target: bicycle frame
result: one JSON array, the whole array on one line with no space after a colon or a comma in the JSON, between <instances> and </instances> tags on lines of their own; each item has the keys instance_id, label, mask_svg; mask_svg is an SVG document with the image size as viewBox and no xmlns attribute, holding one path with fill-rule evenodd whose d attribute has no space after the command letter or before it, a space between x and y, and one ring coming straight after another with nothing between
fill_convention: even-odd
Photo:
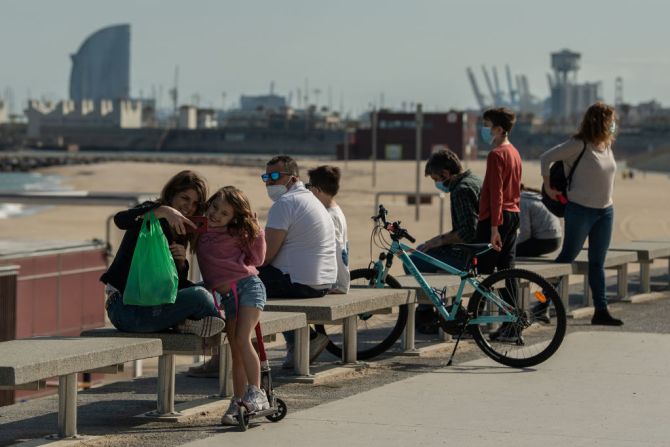
<instances>
[{"instance_id":1,"label":"bicycle frame","mask_svg":"<svg viewBox=\"0 0 670 447\"><path fill-rule=\"evenodd\" d=\"M513 315L511 306L496 295L482 288L471 272L461 270L401 243L393 239L387 255L388 260L390 255L398 257L418 283L423 291L429 298L445 321L450 321L454 320L461 302L464 288L466 283L470 285L490 302L494 304L503 311L504 315L485 315L469 320L467 325L473 325L510 322L515 322L517 317ZM434 288L429 285L409 256L408 252L413 253L417 258L443 270L452 275L460 276L461 281L450 311L445 304ZM377 277L373 279L375 287L380 288L384 286L384 281L390 265L385 266L381 259L374 263Z\"/></svg>"}]
</instances>

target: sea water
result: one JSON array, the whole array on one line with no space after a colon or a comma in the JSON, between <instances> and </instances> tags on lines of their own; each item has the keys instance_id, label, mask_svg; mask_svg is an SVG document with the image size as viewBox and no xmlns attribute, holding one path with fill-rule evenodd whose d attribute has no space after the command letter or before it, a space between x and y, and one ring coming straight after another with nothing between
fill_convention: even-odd
<instances>
[{"instance_id":1,"label":"sea water","mask_svg":"<svg viewBox=\"0 0 670 447\"><path fill-rule=\"evenodd\" d=\"M37 173L11 172L0 172L0 192L9 193L59 191L67 189L61 183L63 177L56 175L44 175ZM16 216L32 214L46 208L46 206L41 206L27 205L16 203L8 203L2 202L0 205L0 219L4 219Z\"/></svg>"}]
</instances>

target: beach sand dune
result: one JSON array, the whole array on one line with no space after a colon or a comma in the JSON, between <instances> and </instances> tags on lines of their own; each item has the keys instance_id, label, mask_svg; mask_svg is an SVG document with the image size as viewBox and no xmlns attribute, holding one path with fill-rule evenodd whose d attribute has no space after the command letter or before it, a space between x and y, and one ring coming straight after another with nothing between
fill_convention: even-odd
<instances>
[{"instance_id":1,"label":"beach sand dune","mask_svg":"<svg viewBox=\"0 0 670 447\"><path fill-rule=\"evenodd\" d=\"M255 167L215 166L194 166L167 164L133 163L105 163L96 165L66 166L47 168L39 172L62 175L65 184L75 189L100 192L142 192L158 194L164 183L179 170L192 169L204 175L209 182L211 191L225 185L234 185L246 192L260 219L264 223L271 204L259 175L265 170L262 163ZM337 200L344 211L348 221L352 268L365 267L370 260L370 232L376 192L414 191L417 165L413 162L399 162L381 161L376 164L376 186L372 187L372 165L370 161L353 161L345 165L341 160L331 162L343 169L343 179ZM613 241L621 241L658 236L670 237L670 179L667 175L655 173L639 174L633 179L623 180L620 175L616 178L615 193L615 225ZM54 206L37 214L0 220L0 233L2 238L33 240L56 240L79 241L96 238L105 240L107 219L121 209L117 207L97 206ZM383 196L381 201L389 211L389 218L400 221L420 243L438 233L439 200L434 198L431 205L421 205L419 222L415 220L415 206L408 205L405 193L394 196ZM523 182L530 186L539 186L541 182L538 162L524 162ZM303 180L307 179L307 170L325 162L298 158ZM423 176L424 162L419 170L421 190L425 192L436 192L433 181ZM468 167L475 173L484 176L485 161L468 162ZM448 195L444 203L444 230L451 229ZM117 246L122 232L114 230L111 239L113 246ZM372 255L375 259L381 249L373 247Z\"/></svg>"}]
</instances>

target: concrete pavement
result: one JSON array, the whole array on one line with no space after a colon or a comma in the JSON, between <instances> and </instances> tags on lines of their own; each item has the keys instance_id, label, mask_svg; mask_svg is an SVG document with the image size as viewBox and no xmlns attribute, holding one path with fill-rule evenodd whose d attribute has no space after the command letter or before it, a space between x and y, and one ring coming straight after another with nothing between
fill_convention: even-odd
<instances>
[{"instance_id":1,"label":"concrete pavement","mask_svg":"<svg viewBox=\"0 0 670 447\"><path fill-rule=\"evenodd\" d=\"M232 445L312 446L392 446L431 445L543 447L560 446L670 446L670 426L667 422L670 408L670 335L664 334L598 331L570 333L560 350L548 361L530 370L515 370L484 359L436 370L295 413L290 412L284 421L274 424L264 419L244 433L235 428L219 428L220 434L185 445L189 447Z\"/></svg>"}]
</instances>

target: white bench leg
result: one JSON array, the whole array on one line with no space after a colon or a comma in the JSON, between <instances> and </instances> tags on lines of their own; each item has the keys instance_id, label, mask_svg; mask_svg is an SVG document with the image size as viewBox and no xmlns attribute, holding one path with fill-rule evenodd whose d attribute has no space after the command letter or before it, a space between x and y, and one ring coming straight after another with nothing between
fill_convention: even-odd
<instances>
[{"instance_id":1,"label":"white bench leg","mask_svg":"<svg viewBox=\"0 0 670 447\"><path fill-rule=\"evenodd\" d=\"M143 360L135 360L133 363L133 378L143 377Z\"/></svg>"},{"instance_id":2,"label":"white bench leg","mask_svg":"<svg viewBox=\"0 0 670 447\"><path fill-rule=\"evenodd\" d=\"M58 423L58 438L72 438L77 436L77 373L59 377L59 400Z\"/></svg>"},{"instance_id":3,"label":"white bench leg","mask_svg":"<svg viewBox=\"0 0 670 447\"><path fill-rule=\"evenodd\" d=\"M294 370L297 375L302 376L307 376L310 374L309 365L309 349L310 339L309 326L308 326L294 330L295 337L294 354Z\"/></svg>"},{"instance_id":4,"label":"white bench leg","mask_svg":"<svg viewBox=\"0 0 670 447\"><path fill-rule=\"evenodd\" d=\"M640 261L640 293L650 293L650 271L651 261Z\"/></svg>"},{"instance_id":5,"label":"white bench leg","mask_svg":"<svg viewBox=\"0 0 670 447\"><path fill-rule=\"evenodd\" d=\"M617 276L618 294L618 298L622 299L628 296L628 264L623 264L617 268Z\"/></svg>"},{"instance_id":6,"label":"white bench leg","mask_svg":"<svg viewBox=\"0 0 670 447\"><path fill-rule=\"evenodd\" d=\"M407 322L403 333L402 342L402 347L403 351L415 351L415 326L416 304L411 303L407 305L408 311Z\"/></svg>"},{"instance_id":7,"label":"white bench leg","mask_svg":"<svg viewBox=\"0 0 670 447\"><path fill-rule=\"evenodd\" d=\"M592 300L590 287L588 277L588 273L583 275L584 293L584 305L589 308L592 304Z\"/></svg>"},{"instance_id":8,"label":"white bench leg","mask_svg":"<svg viewBox=\"0 0 670 447\"><path fill-rule=\"evenodd\" d=\"M158 358L158 389L157 410L158 416L171 414L175 413L174 405L175 399L175 355L165 354Z\"/></svg>"},{"instance_id":9,"label":"white bench leg","mask_svg":"<svg viewBox=\"0 0 670 447\"><path fill-rule=\"evenodd\" d=\"M343 324L344 349L343 350L343 363L356 363L357 359L357 321L358 317L355 315L344 319Z\"/></svg>"},{"instance_id":10,"label":"white bench leg","mask_svg":"<svg viewBox=\"0 0 670 447\"><path fill-rule=\"evenodd\" d=\"M560 278L559 287L559 295L562 302L567 313L569 306L569 275L566 275Z\"/></svg>"},{"instance_id":11,"label":"white bench leg","mask_svg":"<svg viewBox=\"0 0 670 447\"><path fill-rule=\"evenodd\" d=\"M232 358L232 353L229 344L220 344L219 349L219 396L222 397L232 396L234 392L233 387Z\"/></svg>"}]
</instances>

